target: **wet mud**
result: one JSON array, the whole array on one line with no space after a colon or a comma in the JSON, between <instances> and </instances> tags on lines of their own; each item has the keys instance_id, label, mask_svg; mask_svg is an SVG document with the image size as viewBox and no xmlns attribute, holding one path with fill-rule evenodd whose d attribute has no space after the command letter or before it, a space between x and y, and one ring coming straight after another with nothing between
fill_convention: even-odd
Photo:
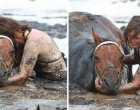
<instances>
[{"instance_id":1,"label":"wet mud","mask_svg":"<svg viewBox=\"0 0 140 110\"><path fill-rule=\"evenodd\" d=\"M0 110L36 110L38 105L43 104L46 106L50 106L58 108L58 107L62 109L59 110L63 110L67 108L67 85L66 81L52 81L45 79L40 78L36 78L31 81L27 81L25 85L26 86L9 86L1 88L0 89Z\"/></svg>"},{"instance_id":2,"label":"wet mud","mask_svg":"<svg viewBox=\"0 0 140 110\"><path fill-rule=\"evenodd\" d=\"M128 94L124 93L126 94L110 95L105 95L98 92L94 93L88 92L86 93L70 94L70 100L69 98L70 106L70 110L75 110L79 109L84 110L139 110L140 108L140 95L136 94Z\"/></svg>"}]
</instances>

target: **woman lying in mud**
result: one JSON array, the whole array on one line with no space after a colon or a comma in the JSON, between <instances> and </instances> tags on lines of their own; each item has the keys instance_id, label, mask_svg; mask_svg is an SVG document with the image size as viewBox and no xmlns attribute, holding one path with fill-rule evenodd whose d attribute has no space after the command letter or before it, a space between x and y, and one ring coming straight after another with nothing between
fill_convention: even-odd
<instances>
[{"instance_id":1,"label":"woman lying in mud","mask_svg":"<svg viewBox=\"0 0 140 110\"><path fill-rule=\"evenodd\" d=\"M15 67L18 66L18 72L13 74L16 74L14 75L9 77L7 81L6 80L6 84L13 85L17 85L24 84L32 73L33 69L36 71L37 75L37 76L41 76L46 77L52 80L61 80L66 79L66 65L64 61L63 57L57 46L51 37L47 34L41 31L36 29L32 29L26 24L24 24L13 19L4 17L0 17L0 32L1 34L9 37L13 41L15 49L15 58L16 62L15 63Z\"/></svg>"}]
</instances>

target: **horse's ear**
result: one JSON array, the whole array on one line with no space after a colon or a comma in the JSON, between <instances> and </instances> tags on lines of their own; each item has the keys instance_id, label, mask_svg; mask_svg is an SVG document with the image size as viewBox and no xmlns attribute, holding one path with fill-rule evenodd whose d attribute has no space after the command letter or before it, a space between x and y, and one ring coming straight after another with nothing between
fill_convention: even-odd
<instances>
[{"instance_id":1,"label":"horse's ear","mask_svg":"<svg viewBox=\"0 0 140 110\"><path fill-rule=\"evenodd\" d=\"M117 43L119 45L123 44L122 43L122 41L118 38L115 39L115 43Z\"/></svg>"},{"instance_id":2,"label":"horse's ear","mask_svg":"<svg viewBox=\"0 0 140 110\"><path fill-rule=\"evenodd\" d=\"M92 32L94 41L96 46L100 44L101 43L101 39L100 38L97 34L93 29L92 27Z\"/></svg>"}]
</instances>

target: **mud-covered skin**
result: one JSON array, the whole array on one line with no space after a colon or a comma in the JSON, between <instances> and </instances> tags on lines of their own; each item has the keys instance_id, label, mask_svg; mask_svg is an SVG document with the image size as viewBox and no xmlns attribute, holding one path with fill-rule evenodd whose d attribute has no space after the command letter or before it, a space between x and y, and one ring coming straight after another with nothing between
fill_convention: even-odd
<instances>
[{"instance_id":1,"label":"mud-covered skin","mask_svg":"<svg viewBox=\"0 0 140 110\"><path fill-rule=\"evenodd\" d=\"M36 64L37 60L46 62L50 62L59 59L61 56L61 54L58 48L55 43L49 35L47 35L47 34L35 29L32 29L32 30L27 38L26 38L27 40L25 44L25 45L21 62L19 68L19 72L15 75L9 78L8 79L8 84L24 84L29 77L34 68L35 64ZM58 64L58 67L56 65L55 68L52 66L52 72L56 72L60 70L66 70L66 66L64 60L62 59L61 63L62 64ZM17 36L14 38L17 42L24 43L24 38L22 37ZM47 75L50 69L44 69L45 68L49 67L47 65L41 69L46 75ZM24 34L28 34L28 30L27 32ZM57 68L57 71L55 71L56 69ZM18 35L20 35L19 33ZM59 65L61 65L60 67ZM44 71L42 70L46 70ZM58 68L59 67L59 69Z\"/></svg>"},{"instance_id":2,"label":"mud-covered skin","mask_svg":"<svg viewBox=\"0 0 140 110\"><path fill-rule=\"evenodd\" d=\"M140 66L139 66L135 74L131 83L125 84L120 86L119 91L120 92L137 93L135 92L140 89ZM139 53L140 52L138 48L136 49L134 49L134 53L126 56L123 58L124 63L127 64L138 64L140 59L138 58L140 58Z\"/></svg>"},{"instance_id":3,"label":"mud-covered skin","mask_svg":"<svg viewBox=\"0 0 140 110\"><path fill-rule=\"evenodd\" d=\"M6 84L6 82L9 76L10 76L10 72L13 66L14 60L14 49L13 45L9 39L5 38L3 38L7 36L0 35L0 86L5 86Z\"/></svg>"},{"instance_id":4,"label":"mud-covered skin","mask_svg":"<svg viewBox=\"0 0 140 110\"><path fill-rule=\"evenodd\" d=\"M120 86L119 91L121 94L122 92L129 93L136 93L138 89L139 91L140 87L140 66L137 70L131 83L125 84Z\"/></svg>"}]
</instances>

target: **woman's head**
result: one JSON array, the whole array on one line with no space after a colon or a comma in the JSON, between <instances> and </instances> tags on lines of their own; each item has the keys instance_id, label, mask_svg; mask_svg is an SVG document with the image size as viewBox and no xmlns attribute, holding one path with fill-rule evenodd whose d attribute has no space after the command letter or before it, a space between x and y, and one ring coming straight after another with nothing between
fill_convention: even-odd
<instances>
[{"instance_id":1,"label":"woman's head","mask_svg":"<svg viewBox=\"0 0 140 110\"><path fill-rule=\"evenodd\" d=\"M16 51L15 56L17 60L17 62L19 62L21 58L23 52L24 44L22 44L19 42L18 41L16 38L17 38L17 32L18 34L19 35L21 34L22 36L18 36L23 38L24 32L28 29L28 25L26 24L24 24L20 22L10 18L0 16L0 34L3 35L8 36L13 41L14 47Z\"/></svg>"},{"instance_id":2,"label":"woman's head","mask_svg":"<svg viewBox=\"0 0 140 110\"><path fill-rule=\"evenodd\" d=\"M15 20L10 18L4 17L1 16L0 19L0 34L6 35L6 36L14 38L15 33L20 30L24 32L28 27L28 25L26 24L24 24Z\"/></svg>"},{"instance_id":3,"label":"woman's head","mask_svg":"<svg viewBox=\"0 0 140 110\"><path fill-rule=\"evenodd\" d=\"M140 47L140 16L134 16L130 21L124 32L124 35L127 43L128 41L130 45L133 49L134 48Z\"/></svg>"}]
</instances>

